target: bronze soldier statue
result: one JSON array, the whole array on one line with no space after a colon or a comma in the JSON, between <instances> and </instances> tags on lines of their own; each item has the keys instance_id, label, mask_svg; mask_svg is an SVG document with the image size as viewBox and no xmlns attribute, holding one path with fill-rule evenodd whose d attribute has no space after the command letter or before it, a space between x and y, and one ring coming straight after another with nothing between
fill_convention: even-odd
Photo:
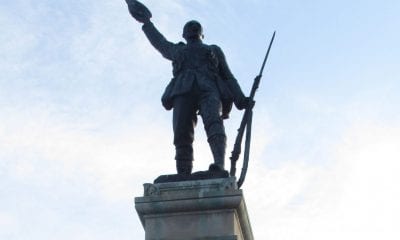
<instances>
[{"instance_id":1,"label":"bronze soldier statue","mask_svg":"<svg viewBox=\"0 0 400 240\"><path fill-rule=\"evenodd\" d=\"M245 97L237 81L231 72L227 64L222 50L217 45L208 45L203 43L203 29L199 22L193 20L188 22L184 26L182 36L187 43L180 42L176 44L170 42L161 34L150 20L151 12L140 2L133 0L126 0L131 15L139 22L143 24L142 29L152 45L161 53L163 57L171 61L173 66L173 76L162 97L162 104L168 110L173 109L173 124L176 166L179 175L190 175L192 171L194 130L197 120L197 114L202 118L214 160L214 164L210 164L210 171L225 171L224 165L226 144L226 135L222 120L228 118L233 102L240 111L250 104L249 98Z\"/></svg>"}]
</instances>

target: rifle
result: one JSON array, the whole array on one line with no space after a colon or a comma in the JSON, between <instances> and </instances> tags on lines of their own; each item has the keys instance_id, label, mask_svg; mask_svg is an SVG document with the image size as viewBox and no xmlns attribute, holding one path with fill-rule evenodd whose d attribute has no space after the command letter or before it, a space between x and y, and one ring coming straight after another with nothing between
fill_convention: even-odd
<instances>
[{"instance_id":1,"label":"rifle","mask_svg":"<svg viewBox=\"0 0 400 240\"><path fill-rule=\"evenodd\" d=\"M276 31L274 31L272 38L271 38L267 52L263 61L261 69L258 75L255 77L249 98L249 104L244 113L240 126L238 130L238 134L235 140L233 152L232 150L231 155L231 163L230 176L235 176L236 172L236 163L238 159L241 152L241 145L245 129L246 129L245 149L244 154L244 160L241 174L237 184L238 184L239 189L244 182L247 171L249 158L250 148L251 133L252 119L253 112L252 110L254 106L254 99L255 93L259 86L262 75L266 62L268 58L271 47L274 40Z\"/></svg>"}]
</instances>

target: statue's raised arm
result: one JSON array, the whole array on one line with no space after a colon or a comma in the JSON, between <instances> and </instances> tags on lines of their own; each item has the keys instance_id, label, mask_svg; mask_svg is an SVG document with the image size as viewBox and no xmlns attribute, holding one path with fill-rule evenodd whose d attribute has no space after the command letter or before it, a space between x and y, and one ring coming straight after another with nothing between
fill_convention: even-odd
<instances>
[{"instance_id":1,"label":"statue's raised arm","mask_svg":"<svg viewBox=\"0 0 400 240\"><path fill-rule=\"evenodd\" d=\"M134 0L126 0L128 7L129 11L133 18L137 20L138 22L143 23L142 29L152 45L162 54L162 56L170 60L173 60L173 56L175 51L175 44L167 40L158 30L151 21L150 19L152 15L149 9L143 4L138 1Z\"/></svg>"}]
</instances>

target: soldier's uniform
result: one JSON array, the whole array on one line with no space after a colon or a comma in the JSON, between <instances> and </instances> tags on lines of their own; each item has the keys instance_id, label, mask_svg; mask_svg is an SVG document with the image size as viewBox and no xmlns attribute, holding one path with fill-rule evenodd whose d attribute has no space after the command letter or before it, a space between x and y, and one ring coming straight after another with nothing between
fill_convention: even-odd
<instances>
[{"instance_id":1,"label":"soldier's uniform","mask_svg":"<svg viewBox=\"0 0 400 240\"><path fill-rule=\"evenodd\" d=\"M227 64L222 50L217 45L209 45L203 44L201 40L185 44L181 42L176 44L167 41L151 22L144 24L142 28L145 34L153 46L166 58L172 61L173 69L173 78L168 85L162 97L162 104L168 110L173 109L173 118L174 144L176 148L176 154L175 159L178 161L189 162L193 161L193 150L192 145L194 138L194 130L197 120L198 113L202 118L213 155L215 163L223 166L224 162L226 139L222 118L227 118L233 102L237 105L246 98L245 97Z\"/></svg>"}]
</instances>

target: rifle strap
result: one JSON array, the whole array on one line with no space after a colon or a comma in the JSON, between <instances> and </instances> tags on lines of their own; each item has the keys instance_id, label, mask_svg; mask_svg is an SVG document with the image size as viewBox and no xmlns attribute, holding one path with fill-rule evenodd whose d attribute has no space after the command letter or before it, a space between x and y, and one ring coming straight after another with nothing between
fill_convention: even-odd
<instances>
[{"instance_id":1,"label":"rifle strap","mask_svg":"<svg viewBox=\"0 0 400 240\"><path fill-rule=\"evenodd\" d=\"M251 133L252 123L252 118L253 112L251 108L248 113L248 117L246 127L246 135L244 152L244 156L243 165L239 180L238 181L238 187L240 188L242 185L245 179L247 172L249 160L250 152Z\"/></svg>"}]
</instances>

